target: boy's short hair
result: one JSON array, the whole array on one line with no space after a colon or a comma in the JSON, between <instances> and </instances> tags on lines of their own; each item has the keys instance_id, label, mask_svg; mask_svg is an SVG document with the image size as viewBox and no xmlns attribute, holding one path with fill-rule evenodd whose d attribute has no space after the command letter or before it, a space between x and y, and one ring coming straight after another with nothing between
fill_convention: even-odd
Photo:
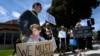
<instances>
[{"instance_id":1,"label":"boy's short hair","mask_svg":"<svg viewBox=\"0 0 100 56\"><path fill-rule=\"evenodd\" d=\"M30 30L33 30L31 29L36 28L37 30L41 30L41 29L40 25L36 24L32 24L31 26L30 24Z\"/></svg>"},{"instance_id":2,"label":"boy's short hair","mask_svg":"<svg viewBox=\"0 0 100 56\"><path fill-rule=\"evenodd\" d=\"M37 2L33 4L32 8L36 7L35 6L35 5L40 6L41 10L42 9L42 5L38 2Z\"/></svg>"}]
</instances>

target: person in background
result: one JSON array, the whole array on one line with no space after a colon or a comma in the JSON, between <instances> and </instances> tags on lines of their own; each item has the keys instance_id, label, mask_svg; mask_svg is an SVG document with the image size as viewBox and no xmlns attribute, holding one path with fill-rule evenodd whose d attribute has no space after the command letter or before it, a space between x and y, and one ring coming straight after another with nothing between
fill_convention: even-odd
<instances>
[{"instance_id":1,"label":"person in background","mask_svg":"<svg viewBox=\"0 0 100 56\"><path fill-rule=\"evenodd\" d=\"M52 29L50 23L46 23L45 26L42 27L42 32L41 33L43 34L41 34L45 39L46 40L52 40L53 47L53 51L55 51L57 47L56 45L55 38L54 38Z\"/></svg>"},{"instance_id":2,"label":"person in background","mask_svg":"<svg viewBox=\"0 0 100 56\"><path fill-rule=\"evenodd\" d=\"M86 40L86 48L90 50L93 50L92 41L93 40L92 37L91 35L91 37L87 37Z\"/></svg>"},{"instance_id":3,"label":"person in background","mask_svg":"<svg viewBox=\"0 0 100 56\"><path fill-rule=\"evenodd\" d=\"M51 27L50 23L46 23L40 28L42 28L41 32L41 36L42 36L47 40L51 40L52 38L53 33Z\"/></svg>"},{"instance_id":4,"label":"person in background","mask_svg":"<svg viewBox=\"0 0 100 56\"><path fill-rule=\"evenodd\" d=\"M33 24L31 25L30 26L31 34L29 35L29 39L25 42L27 43L34 42L38 42L46 40L44 38L40 36L41 28L38 24Z\"/></svg>"},{"instance_id":5,"label":"person in background","mask_svg":"<svg viewBox=\"0 0 100 56\"><path fill-rule=\"evenodd\" d=\"M14 56L16 52L16 44L21 43L21 40L19 38L15 40L17 41L14 42L14 50L12 56Z\"/></svg>"},{"instance_id":6,"label":"person in background","mask_svg":"<svg viewBox=\"0 0 100 56\"><path fill-rule=\"evenodd\" d=\"M70 30L70 39L75 39L74 35L73 34L73 27L71 25ZM75 50L75 46L74 45L70 45L71 47L71 49L72 53L76 53Z\"/></svg>"},{"instance_id":7,"label":"person in background","mask_svg":"<svg viewBox=\"0 0 100 56\"><path fill-rule=\"evenodd\" d=\"M66 32L67 36L66 40L67 46L68 47L69 47L69 43L70 37L70 29L67 29L67 34Z\"/></svg>"},{"instance_id":8,"label":"person in background","mask_svg":"<svg viewBox=\"0 0 100 56\"><path fill-rule=\"evenodd\" d=\"M52 31L50 24L51 23L46 23L45 32L47 38L45 39L49 40L52 39L53 34Z\"/></svg>"},{"instance_id":9,"label":"person in background","mask_svg":"<svg viewBox=\"0 0 100 56\"><path fill-rule=\"evenodd\" d=\"M59 45L61 49L61 52L65 52L66 50L66 34L65 27L63 26L61 26L61 29L58 33L58 37L60 40L60 45Z\"/></svg>"},{"instance_id":10,"label":"person in background","mask_svg":"<svg viewBox=\"0 0 100 56\"><path fill-rule=\"evenodd\" d=\"M84 36L82 37L77 38L78 47L79 55L80 56L82 51L86 50L85 49L85 46L86 42ZM77 28L81 28L83 26L79 23L81 22L78 22L75 27Z\"/></svg>"}]
</instances>

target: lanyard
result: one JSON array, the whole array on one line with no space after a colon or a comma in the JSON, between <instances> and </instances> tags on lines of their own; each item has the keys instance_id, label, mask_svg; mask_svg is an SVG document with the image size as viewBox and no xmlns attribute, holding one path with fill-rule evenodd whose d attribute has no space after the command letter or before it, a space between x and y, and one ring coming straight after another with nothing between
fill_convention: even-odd
<instances>
[{"instance_id":1,"label":"lanyard","mask_svg":"<svg viewBox=\"0 0 100 56\"><path fill-rule=\"evenodd\" d=\"M36 18L38 18L36 14L34 12L30 11Z\"/></svg>"}]
</instances>

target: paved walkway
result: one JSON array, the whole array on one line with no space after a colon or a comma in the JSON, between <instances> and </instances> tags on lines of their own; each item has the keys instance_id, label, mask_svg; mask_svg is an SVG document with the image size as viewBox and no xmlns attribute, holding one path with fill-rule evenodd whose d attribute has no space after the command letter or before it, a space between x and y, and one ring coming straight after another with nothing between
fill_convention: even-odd
<instances>
[{"instance_id":1,"label":"paved walkway","mask_svg":"<svg viewBox=\"0 0 100 56\"><path fill-rule=\"evenodd\" d=\"M89 50L85 51L85 55L83 55L84 53L82 51L82 56L100 56L100 42L94 42L93 44L94 50ZM78 56L77 52L76 54L73 54L70 52L66 52L66 55L64 56ZM59 56L59 54L54 54L54 56Z\"/></svg>"}]
</instances>

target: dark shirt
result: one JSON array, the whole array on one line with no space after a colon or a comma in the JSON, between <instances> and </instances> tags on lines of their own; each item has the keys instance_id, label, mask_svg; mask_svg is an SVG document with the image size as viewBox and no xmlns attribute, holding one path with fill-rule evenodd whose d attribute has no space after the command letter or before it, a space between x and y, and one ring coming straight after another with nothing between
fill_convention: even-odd
<instances>
[{"instance_id":1,"label":"dark shirt","mask_svg":"<svg viewBox=\"0 0 100 56\"><path fill-rule=\"evenodd\" d=\"M39 22L39 18L38 20L37 13L34 11L27 10L20 16L19 21L19 25L20 29L22 32L22 34L29 36L31 32L29 28L31 26L29 25L35 24L39 24L40 26Z\"/></svg>"}]
</instances>

